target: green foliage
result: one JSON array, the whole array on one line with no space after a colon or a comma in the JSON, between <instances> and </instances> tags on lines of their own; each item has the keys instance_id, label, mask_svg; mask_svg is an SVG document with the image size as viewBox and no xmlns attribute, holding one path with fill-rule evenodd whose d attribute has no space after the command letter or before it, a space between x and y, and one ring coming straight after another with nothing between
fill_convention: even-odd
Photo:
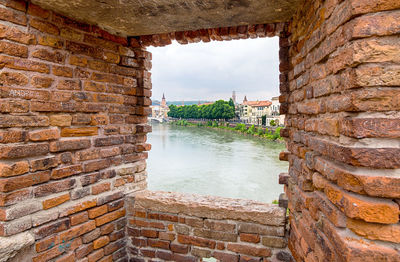
<instances>
[{"instance_id":1,"label":"green foliage","mask_svg":"<svg viewBox=\"0 0 400 262\"><path fill-rule=\"evenodd\" d=\"M258 134L256 135L263 136L264 134L264 130L262 128L258 128L256 132Z\"/></svg>"},{"instance_id":2,"label":"green foliage","mask_svg":"<svg viewBox=\"0 0 400 262\"><path fill-rule=\"evenodd\" d=\"M279 204L279 201L278 200L274 200L273 199L272 204Z\"/></svg>"},{"instance_id":3,"label":"green foliage","mask_svg":"<svg viewBox=\"0 0 400 262\"><path fill-rule=\"evenodd\" d=\"M245 124L237 124L235 128L233 129L244 133L247 131L247 128Z\"/></svg>"},{"instance_id":4,"label":"green foliage","mask_svg":"<svg viewBox=\"0 0 400 262\"><path fill-rule=\"evenodd\" d=\"M168 116L171 117L183 119L225 119L225 120L233 118L235 110L230 104L231 103L221 100L219 100L214 103L209 105L205 105L197 106L198 105L182 106L178 107L174 105L169 106L170 111L168 112Z\"/></svg>"},{"instance_id":5,"label":"green foliage","mask_svg":"<svg viewBox=\"0 0 400 262\"><path fill-rule=\"evenodd\" d=\"M230 106L234 108L232 109L235 109L235 106L232 98L230 98L229 103Z\"/></svg>"},{"instance_id":6,"label":"green foliage","mask_svg":"<svg viewBox=\"0 0 400 262\"><path fill-rule=\"evenodd\" d=\"M275 121L276 120L271 120L270 122L270 126L276 126L277 125Z\"/></svg>"},{"instance_id":7,"label":"green foliage","mask_svg":"<svg viewBox=\"0 0 400 262\"><path fill-rule=\"evenodd\" d=\"M181 126L184 126L193 125L186 120L179 120L174 122L173 123L173 124Z\"/></svg>"},{"instance_id":8,"label":"green foliage","mask_svg":"<svg viewBox=\"0 0 400 262\"><path fill-rule=\"evenodd\" d=\"M266 132L264 136L269 139L271 140L282 139L280 135L280 131L282 128L283 127L279 127L275 129L275 131L266 130Z\"/></svg>"},{"instance_id":9,"label":"green foliage","mask_svg":"<svg viewBox=\"0 0 400 262\"><path fill-rule=\"evenodd\" d=\"M262 118L262 126L265 126L266 124L266 115L263 115Z\"/></svg>"},{"instance_id":10,"label":"green foliage","mask_svg":"<svg viewBox=\"0 0 400 262\"><path fill-rule=\"evenodd\" d=\"M246 133L249 134L254 135L256 132L255 126L253 125L247 129Z\"/></svg>"}]
</instances>

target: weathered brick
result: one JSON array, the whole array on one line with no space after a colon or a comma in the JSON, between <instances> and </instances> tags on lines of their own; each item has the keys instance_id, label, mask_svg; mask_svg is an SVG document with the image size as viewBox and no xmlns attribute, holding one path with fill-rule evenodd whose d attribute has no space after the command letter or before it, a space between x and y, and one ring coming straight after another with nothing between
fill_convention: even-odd
<instances>
[{"instance_id":1,"label":"weathered brick","mask_svg":"<svg viewBox=\"0 0 400 262\"><path fill-rule=\"evenodd\" d=\"M103 247L109 243L110 241L108 236L103 236L99 238L94 241L93 240L93 245L94 249L98 249Z\"/></svg>"},{"instance_id":2,"label":"weathered brick","mask_svg":"<svg viewBox=\"0 0 400 262\"><path fill-rule=\"evenodd\" d=\"M62 39L55 37L51 35L38 35L37 38L38 44L45 46L53 47L59 49L60 49L64 46L64 42Z\"/></svg>"},{"instance_id":3,"label":"weathered brick","mask_svg":"<svg viewBox=\"0 0 400 262\"><path fill-rule=\"evenodd\" d=\"M95 195L102 193L106 191L109 191L111 187L111 184L108 182L104 182L106 183L97 184L92 186L92 194Z\"/></svg>"},{"instance_id":4,"label":"weathered brick","mask_svg":"<svg viewBox=\"0 0 400 262\"><path fill-rule=\"evenodd\" d=\"M65 219L60 219L54 222L50 223L35 229L34 232L35 236L37 239L41 239L59 232L61 232L70 228L70 222L69 218L63 218ZM36 251L40 252L47 249L48 248L45 244L48 242L46 241L41 241L43 242L38 242L36 245Z\"/></svg>"},{"instance_id":5,"label":"weathered brick","mask_svg":"<svg viewBox=\"0 0 400 262\"><path fill-rule=\"evenodd\" d=\"M46 64L40 62L32 61L27 59L21 58L13 58L0 55L0 63L4 64L5 67L12 69L21 70L32 71L42 73L49 73L50 71L50 67Z\"/></svg>"},{"instance_id":6,"label":"weathered brick","mask_svg":"<svg viewBox=\"0 0 400 262\"><path fill-rule=\"evenodd\" d=\"M0 163L0 177L10 177L24 174L28 172L29 170L29 165L27 161L21 161L10 165L11 164L6 164Z\"/></svg>"},{"instance_id":7,"label":"weathered brick","mask_svg":"<svg viewBox=\"0 0 400 262\"><path fill-rule=\"evenodd\" d=\"M0 131L0 143L6 143L4 144L10 143L25 142L27 139L27 132L22 130L15 129L7 129L9 130Z\"/></svg>"},{"instance_id":8,"label":"weathered brick","mask_svg":"<svg viewBox=\"0 0 400 262\"><path fill-rule=\"evenodd\" d=\"M27 85L29 80L28 79L24 74L13 72L3 72L1 73L0 74L0 83L3 85L12 85L23 86Z\"/></svg>"},{"instance_id":9,"label":"weathered brick","mask_svg":"<svg viewBox=\"0 0 400 262\"><path fill-rule=\"evenodd\" d=\"M244 242L257 243L261 242L260 241L260 236L256 234L242 233L240 233L240 240Z\"/></svg>"},{"instance_id":10,"label":"weathered brick","mask_svg":"<svg viewBox=\"0 0 400 262\"><path fill-rule=\"evenodd\" d=\"M49 18L50 14L51 14L50 11L43 9L35 4L29 3L28 8L28 12L26 12L30 15L38 17L45 19Z\"/></svg>"},{"instance_id":11,"label":"weathered brick","mask_svg":"<svg viewBox=\"0 0 400 262\"><path fill-rule=\"evenodd\" d=\"M57 85L57 89L62 90L81 90L81 84L79 80L60 80Z\"/></svg>"},{"instance_id":12,"label":"weathered brick","mask_svg":"<svg viewBox=\"0 0 400 262\"><path fill-rule=\"evenodd\" d=\"M76 165L54 169L52 170L51 177L53 179L59 179L78 174L82 172L82 167L79 163L78 165Z\"/></svg>"},{"instance_id":13,"label":"weathered brick","mask_svg":"<svg viewBox=\"0 0 400 262\"><path fill-rule=\"evenodd\" d=\"M51 115L50 118L50 125L55 126L69 126L71 125L72 117L71 115L63 114L59 115Z\"/></svg>"},{"instance_id":14,"label":"weathered brick","mask_svg":"<svg viewBox=\"0 0 400 262\"><path fill-rule=\"evenodd\" d=\"M104 215L95 219L96 223L96 226L100 226L104 224L115 220L121 217L125 216L125 209L121 209Z\"/></svg>"},{"instance_id":15,"label":"weathered brick","mask_svg":"<svg viewBox=\"0 0 400 262\"><path fill-rule=\"evenodd\" d=\"M8 42L2 42L4 41L0 42L0 52L1 52L8 55L20 57L27 58L28 54L28 49L26 46L20 45L14 43Z\"/></svg>"},{"instance_id":16,"label":"weathered brick","mask_svg":"<svg viewBox=\"0 0 400 262\"><path fill-rule=\"evenodd\" d=\"M64 63L65 59L65 55L62 53L58 51L50 51L46 49L39 49L32 52L32 57L47 61L55 63Z\"/></svg>"},{"instance_id":17,"label":"weathered brick","mask_svg":"<svg viewBox=\"0 0 400 262\"><path fill-rule=\"evenodd\" d=\"M40 185L34 188L33 193L35 197L41 197L65 191L72 189L76 186L76 180L74 179L67 179L59 181L50 183L45 183L47 184Z\"/></svg>"},{"instance_id":18,"label":"weathered brick","mask_svg":"<svg viewBox=\"0 0 400 262\"><path fill-rule=\"evenodd\" d=\"M243 244L229 243L228 242L227 249L231 251L248 255L253 256L264 257L268 257L272 255L272 253L270 249L266 248L257 247Z\"/></svg>"},{"instance_id":19,"label":"weathered brick","mask_svg":"<svg viewBox=\"0 0 400 262\"><path fill-rule=\"evenodd\" d=\"M231 254L232 253L227 253L215 251L212 254L212 256L222 262L238 262L239 260L239 255Z\"/></svg>"},{"instance_id":20,"label":"weathered brick","mask_svg":"<svg viewBox=\"0 0 400 262\"><path fill-rule=\"evenodd\" d=\"M56 197L43 201L43 209L49 209L56 206L61 205L61 204L70 200L70 197L69 192L68 194L64 194L57 197Z\"/></svg>"},{"instance_id":21,"label":"weathered brick","mask_svg":"<svg viewBox=\"0 0 400 262\"><path fill-rule=\"evenodd\" d=\"M177 239L179 243L183 244L187 244L192 245L203 247L207 247L211 249L214 249L216 245L216 243L214 240L210 240L198 237L182 235L179 234Z\"/></svg>"},{"instance_id":22,"label":"weathered brick","mask_svg":"<svg viewBox=\"0 0 400 262\"><path fill-rule=\"evenodd\" d=\"M61 132L61 136L64 137L72 137L89 136L93 136L98 135L98 127L82 127L78 128L62 128Z\"/></svg>"},{"instance_id":23,"label":"weathered brick","mask_svg":"<svg viewBox=\"0 0 400 262\"><path fill-rule=\"evenodd\" d=\"M14 145L8 145L0 147L0 159L20 158L34 156L43 155L49 152L49 145L46 143L38 143L36 144Z\"/></svg>"},{"instance_id":24,"label":"weathered brick","mask_svg":"<svg viewBox=\"0 0 400 262\"><path fill-rule=\"evenodd\" d=\"M44 127L49 125L49 118L46 116L14 116L8 115L10 116L0 116L0 127Z\"/></svg>"},{"instance_id":25,"label":"weathered brick","mask_svg":"<svg viewBox=\"0 0 400 262\"><path fill-rule=\"evenodd\" d=\"M50 144L50 151L53 152L57 152L74 150L85 149L90 147L90 140L86 139L76 139L72 140L64 140L52 142Z\"/></svg>"},{"instance_id":26,"label":"weathered brick","mask_svg":"<svg viewBox=\"0 0 400 262\"><path fill-rule=\"evenodd\" d=\"M330 201L334 204L341 210L350 218L361 219L368 222L373 222L377 223L388 224L397 223L399 220L398 212L399 207L394 202L383 199L380 199L357 195L346 191L337 186L322 178L321 181L320 186L322 186L326 195Z\"/></svg>"},{"instance_id":27,"label":"weathered brick","mask_svg":"<svg viewBox=\"0 0 400 262\"><path fill-rule=\"evenodd\" d=\"M34 131L29 132L29 139L32 141L41 141L54 140L60 138L60 134L59 130L55 128L50 128L52 129L46 129Z\"/></svg>"},{"instance_id":28,"label":"weathered brick","mask_svg":"<svg viewBox=\"0 0 400 262\"><path fill-rule=\"evenodd\" d=\"M58 27L46 21L41 20L34 18L30 20L30 25L34 28L42 32L43 32L54 35L59 35L59 31Z\"/></svg>"}]
</instances>

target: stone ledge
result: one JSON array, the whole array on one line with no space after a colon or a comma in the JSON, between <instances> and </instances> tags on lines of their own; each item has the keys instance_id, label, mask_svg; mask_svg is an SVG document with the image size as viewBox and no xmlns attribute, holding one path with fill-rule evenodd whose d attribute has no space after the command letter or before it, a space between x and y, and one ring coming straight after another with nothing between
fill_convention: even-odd
<instances>
[{"instance_id":1,"label":"stone ledge","mask_svg":"<svg viewBox=\"0 0 400 262\"><path fill-rule=\"evenodd\" d=\"M10 237L0 237L0 262L4 262L7 261L15 256L22 250L29 246L34 244L35 240L35 239L32 234L28 232L24 232Z\"/></svg>"},{"instance_id":2,"label":"stone ledge","mask_svg":"<svg viewBox=\"0 0 400 262\"><path fill-rule=\"evenodd\" d=\"M281 226L285 225L286 217L286 209L276 205L263 203L249 200L225 198L213 196L204 196L193 194L187 194L174 192L152 191L145 190L129 196L134 199L134 209L150 209L154 211L173 213L212 219L220 219L237 220L249 222L253 222L266 225Z\"/></svg>"}]
</instances>

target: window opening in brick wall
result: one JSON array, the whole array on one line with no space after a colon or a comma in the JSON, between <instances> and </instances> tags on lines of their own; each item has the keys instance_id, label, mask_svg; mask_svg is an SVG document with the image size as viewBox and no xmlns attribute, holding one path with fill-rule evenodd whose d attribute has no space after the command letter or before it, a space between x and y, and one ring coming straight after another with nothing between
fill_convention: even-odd
<instances>
[{"instance_id":1,"label":"window opening in brick wall","mask_svg":"<svg viewBox=\"0 0 400 262\"><path fill-rule=\"evenodd\" d=\"M147 162L148 168L148 189L171 191L257 200L270 203L278 198L283 189L278 183L278 173L287 172L287 162L279 162L278 155L284 148L284 143L271 140L279 130L279 125L283 124L283 119L275 109L279 107L278 99L279 91L279 38L266 38L180 45L176 43L165 47L152 47L148 49L152 54L152 102L150 119L153 129L147 142L153 145ZM235 99L235 117L225 121L220 120L217 128L217 121L205 118L204 108L219 100L229 101ZM172 103L177 111L187 107L186 115L173 118L167 116ZM264 134L267 127L269 134Z\"/></svg>"}]
</instances>

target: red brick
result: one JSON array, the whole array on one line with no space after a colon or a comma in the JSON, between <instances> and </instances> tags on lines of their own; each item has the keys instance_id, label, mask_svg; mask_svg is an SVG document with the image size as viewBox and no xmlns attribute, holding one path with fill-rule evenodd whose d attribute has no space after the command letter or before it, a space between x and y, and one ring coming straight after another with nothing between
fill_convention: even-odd
<instances>
[{"instance_id":1,"label":"red brick","mask_svg":"<svg viewBox=\"0 0 400 262\"><path fill-rule=\"evenodd\" d=\"M0 19L3 20L18 24L22 25L26 25L27 21L27 20L26 16L20 13L14 11L8 8L0 8Z\"/></svg>"},{"instance_id":2,"label":"red brick","mask_svg":"<svg viewBox=\"0 0 400 262\"><path fill-rule=\"evenodd\" d=\"M110 161L107 159L101 159L103 160L98 160L85 163L84 166L84 172L91 172L107 168L108 167L111 165Z\"/></svg>"},{"instance_id":3,"label":"red brick","mask_svg":"<svg viewBox=\"0 0 400 262\"><path fill-rule=\"evenodd\" d=\"M28 50L26 46L24 46L9 42L0 42L0 52L13 56L16 56L26 58L28 55Z\"/></svg>"},{"instance_id":4,"label":"red brick","mask_svg":"<svg viewBox=\"0 0 400 262\"><path fill-rule=\"evenodd\" d=\"M17 162L11 165L5 164L0 163L0 177L8 177L20 175L27 173L29 171L29 167L28 162L24 161L19 161L21 162Z\"/></svg>"},{"instance_id":5,"label":"red brick","mask_svg":"<svg viewBox=\"0 0 400 262\"><path fill-rule=\"evenodd\" d=\"M215 258L222 262L238 262L239 260L239 256L234 254L226 253L215 251L214 251L212 255Z\"/></svg>"},{"instance_id":6,"label":"red brick","mask_svg":"<svg viewBox=\"0 0 400 262\"><path fill-rule=\"evenodd\" d=\"M50 151L53 152L68 151L81 149L85 149L90 147L90 140L88 139L76 139L72 140L65 140L53 142L50 143Z\"/></svg>"},{"instance_id":7,"label":"red brick","mask_svg":"<svg viewBox=\"0 0 400 262\"><path fill-rule=\"evenodd\" d=\"M46 129L34 131L29 132L29 139L32 141L41 141L54 140L60 138L60 134L58 129L54 128L50 128L52 129Z\"/></svg>"},{"instance_id":8,"label":"red brick","mask_svg":"<svg viewBox=\"0 0 400 262\"><path fill-rule=\"evenodd\" d=\"M0 182L0 192L10 192L15 190L24 188L29 187L33 185L38 184L49 181L50 179L50 172L48 171L44 171L42 172L32 173L25 175L7 178L8 179L1 179Z\"/></svg>"},{"instance_id":9,"label":"red brick","mask_svg":"<svg viewBox=\"0 0 400 262\"><path fill-rule=\"evenodd\" d=\"M100 250L97 250L93 252L89 255L87 256L88 260L88 262L94 262L100 260L103 256L104 258L104 250L102 249L98 249Z\"/></svg>"},{"instance_id":10,"label":"red brick","mask_svg":"<svg viewBox=\"0 0 400 262\"><path fill-rule=\"evenodd\" d=\"M59 35L59 31L58 27L46 21L41 20L34 18L30 20L30 25L34 28L42 32L43 32L54 35Z\"/></svg>"},{"instance_id":11,"label":"red brick","mask_svg":"<svg viewBox=\"0 0 400 262\"><path fill-rule=\"evenodd\" d=\"M66 230L70 228L70 222L69 218L63 218L65 219L60 219L54 222L49 223L42 226L34 230L35 237L38 239L41 239L46 237ZM40 252L49 248L50 247L45 245L48 243L47 239L43 241L41 241L36 243L36 252Z\"/></svg>"},{"instance_id":12,"label":"red brick","mask_svg":"<svg viewBox=\"0 0 400 262\"><path fill-rule=\"evenodd\" d=\"M178 241L179 243L193 245L203 247L207 247L214 250L216 243L215 241L197 237L182 235L178 235Z\"/></svg>"},{"instance_id":13,"label":"red brick","mask_svg":"<svg viewBox=\"0 0 400 262\"><path fill-rule=\"evenodd\" d=\"M52 170L51 178L54 179L59 179L74 175L78 174L82 172L82 166L80 165L72 165L74 166L70 166L56 169Z\"/></svg>"},{"instance_id":14,"label":"red brick","mask_svg":"<svg viewBox=\"0 0 400 262\"><path fill-rule=\"evenodd\" d=\"M62 53L58 51L50 51L46 49L39 49L32 52L32 57L47 61L55 63L61 63L61 64L65 62L65 55Z\"/></svg>"},{"instance_id":15,"label":"red brick","mask_svg":"<svg viewBox=\"0 0 400 262\"><path fill-rule=\"evenodd\" d=\"M93 136L98 135L98 127L81 127L77 128L62 128L61 132L61 136L64 137L72 137L89 136Z\"/></svg>"},{"instance_id":16,"label":"red brick","mask_svg":"<svg viewBox=\"0 0 400 262\"><path fill-rule=\"evenodd\" d=\"M79 80L60 80L57 86L57 89L62 90L81 90L81 84Z\"/></svg>"},{"instance_id":17,"label":"red brick","mask_svg":"<svg viewBox=\"0 0 400 262\"><path fill-rule=\"evenodd\" d=\"M50 195L56 193L67 191L73 189L76 185L76 180L74 179L64 179L66 180L55 181L57 182L48 183L41 185L38 186L33 189L33 193L35 197L41 197Z\"/></svg>"},{"instance_id":18,"label":"red brick","mask_svg":"<svg viewBox=\"0 0 400 262\"><path fill-rule=\"evenodd\" d=\"M32 197L31 189L25 189L23 190L15 191L11 193L6 194L2 193L0 193L0 206L6 206L10 205L23 201Z\"/></svg>"},{"instance_id":19,"label":"red brick","mask_svg":"<svg viewBox=\"0 0 400 262\"><path fill-rule=\"evenodd\" d=\"M240 233L240 240L244 242L257 243L261 242L260 241L260 236L256 234Z\"/></svg>"},{"instance_id":20,"label":"red brick","mask_svg":"<svg viewBox=\"0 0 400 262\"><path fill-rule=\"evenodd\" d=\"M99 238L94 241L93 240L93 245L94 249L98 249L103 247L109 243L110 241L108 236L103 236Z\"/></svg>"},{"instance_id":21,"label":"red brick","mask_svg":"<svg viewBox=\"0 0 400 262\"><path fill-rule=\"evenodd\" d=\"M9 115L11 116L0 116L0 127L39 127L48 126L49 124L49 118L46 116L13 116Z\"/></svg>"},{"instance_id":22,"label":"red brick","mask_svg":"<svg viewBox=\"0 0 400 262\"><path fill-rule=\"evenodd\" d=\"M107 183L97 184L92 186L92 194L95 195L102 193L106 191L109 191L111 188L111 184L109 182L105 182Z\"/></svg>"},{"instance_id":23,"label":"red brick","mask_svg":"<svg viewBox=\"0 0 400 262\"><path fill-rule=\"evenodd\" d=\"M80 238L76 238L76 239L71 240L67 243L62 245L58 245L52 248L47 251L40 254L32 259L35 262L47 261L60 255L66 251L66 246L68 246L68 251L72 251L76 249L80 246L82 242Z\"/></svg>"},{"instance_id":24,"label":"red brick","mask_svg":"<svg viewBox=\"0 0 400 262\"><path fill-rule=\"evenodd\" d=\"M121 209L104 215L95 219L96 223L96 226L100 226L107 223L115 220L121 217L125 216L125 209Z\"/></svg>"},{"instance_id":25,"label":"red brick","mask_svg":"<svg viewBox=\"0 0 400 262\"><path fill-rule=\"evenodd\" d=\"M56 206L61 205L61 204L70 200L70 197L69 192L68 194L64 194L60 196L49 199L46 200L42 202L43 204L43 209L49 209Z\"/></svg>"},{"instance_id":26,"label":"red brick","mask_svg":"<svg viewBox=\"0 0 400 262\"><path fill-rule=\"evenodd\" d=\"M88 214L85 210L85 212L78 213L71 216L70 217L71 225L74 226L78 224L80 224L84 222L88 221Z\"/></svg>"},{"instance_id":27,"label":"red brick","mask_svg":"<svg viewBox=\"0 0 400 262\"><path fill-rule=\"evenodd\" d=\"M31 3L29 3L28 8L28 12L26 12L30 15L38 17L45 19L49 18L50 14L50 11L43 9L40 7Z\"/></svg>"},{"instance_id":28,"label":"red brick","mask_svg":"<svg viewBox=\"0 0 400 262\"><path fill-rule=\"evenodd\" d=\"M253 256L264 257L268 257L272 255L272 253L270 249L266 248L261 248L259 247L242 244L230 243L228 243L227 248L230 252L231 251L248 255Z\"/></svg>"}]
</instances>

